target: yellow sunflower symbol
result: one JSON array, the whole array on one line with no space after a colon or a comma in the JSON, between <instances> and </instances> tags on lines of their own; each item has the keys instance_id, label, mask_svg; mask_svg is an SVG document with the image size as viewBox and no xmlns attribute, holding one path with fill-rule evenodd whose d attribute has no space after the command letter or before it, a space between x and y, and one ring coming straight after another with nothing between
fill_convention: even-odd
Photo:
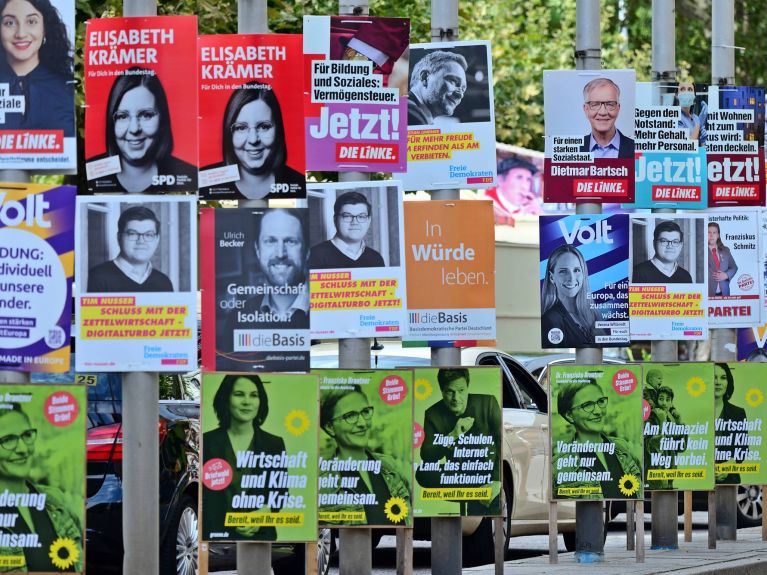
<instances>
[{"instance_id":1,"label":"yellow sunflower symbol","mask_svg":"<svg viewBox=\"0 0 767 575\"><path fill-rule=\"evenodd\" d=\"M618 485L620 492L627 497L634 495L639 489L639 484L638 480L636 476L632 474L624 474L620 479Z\"/></svg>"},{"instance_id":2,"label":"yellow sunflower symbol","mask_svg":"<svg viewBox=\"0 0 767 575\"><path fill-rule=\"evenodd\" d=\"M399 497L390 497L385 504L384 509L386 517L393 523L399 523L403 521L407 515L408 511L407 504L403 498Z\"/></svg>"},{"instance_id":3,"label":"yellow sunflower symbol","mask_svg":"<svg viewBox=\"0 0 767 575\"><path fill-rule=\"evenodd\" d=\"M745 398L746 402L752 407L756 407L763 403L764 399L764 394L760 389L756 388L750 388L746 393Z\"/></svg>"},{"instance_id":4,"label":"yellow sunflower symbol","mask_svg":"<svg viewBox=\"0 0 767 575\"><path fill-rule=\"evenodd\" d=\"M79 560L80 552L74 540L70 538L64 538L58 537L51 545L49 551L49 556L54 566L63 571L70 568Z\"/></svg>"},{"instance_id":5,"label":"yellow sunflower symbol","mask_svg":"<svg viewBox=\"0 0 767 575\"><path fill-rule=\"evenodd\" d=\"M417 400L424 400L428 398L432 393L433 389L430 383L427 379L422 378L417 380L416 381L414 387L414 395Z\"/></svg>"},{"instance_id":6,"label":"yellow sunflower symbol","mask_svg":"<svg viewBox=\"0 0 767 575\"><path fill-rule=\"evenodd\" d=\"M306 432L309 429L310 423L309 419L305 411L301 410L292 410L286 415L284 423L286 430L294 436L299 436Z\"/></svg>"},{"instance_id":7,"label":"yellow sunflower symbol","mask_svg":"<svg viewBox=\"0 0 767 575\"><path fill-rule=\"evenodd\" d=\"M687 383L687 392L693 397L698 397L704 393L706 389L706 385L701 377L696 376L689 379Z\"/></svg>"}]
</instances>

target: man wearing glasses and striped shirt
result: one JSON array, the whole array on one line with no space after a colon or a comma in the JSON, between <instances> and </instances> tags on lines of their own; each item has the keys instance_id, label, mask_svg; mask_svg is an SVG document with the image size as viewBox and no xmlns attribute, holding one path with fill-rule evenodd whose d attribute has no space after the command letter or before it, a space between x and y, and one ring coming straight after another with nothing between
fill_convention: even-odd
<instances>
[{"instance_id":1,"label":"man wearing glasses and striped shirt","mask_svg":"<svg viewBox=\"0 0 767 575\"><path fill-rule=\"evenodd\" d=\"M583 90L584 103L583 109L592 129L591 133L584 136L584 142L581 148L580 152L592 152L594 159L609 158L634 158L634 140L624 135L616 128L615 123L620 113L620 87L610 79L602 77L592 80L586 84Z\"/></svg>"}]
</instances>

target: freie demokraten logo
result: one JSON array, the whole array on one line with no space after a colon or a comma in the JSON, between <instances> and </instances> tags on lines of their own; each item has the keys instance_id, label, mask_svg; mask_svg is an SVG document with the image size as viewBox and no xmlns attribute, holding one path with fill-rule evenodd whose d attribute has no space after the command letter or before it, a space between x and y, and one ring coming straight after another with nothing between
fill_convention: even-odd
<instances>
[{"instance_id":1,"label":"freie demokraten logo","mask_svg":"<svg viewBox=\"0 0 767 575\"><path fill-rule=\"evenodd\" d=\"M429 312L411 312L409 315L409 320L411 324L432 324L436 323L443 324L459 324L468 322L468 316L464 313Z\"/></svg>"}]
</instances>

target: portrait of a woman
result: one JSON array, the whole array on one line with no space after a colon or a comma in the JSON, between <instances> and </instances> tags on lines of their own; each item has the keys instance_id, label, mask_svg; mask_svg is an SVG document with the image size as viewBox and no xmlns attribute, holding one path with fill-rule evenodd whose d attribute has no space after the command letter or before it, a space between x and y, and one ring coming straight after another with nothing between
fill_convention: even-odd
<instances>
[{"instance_id":1,"label":"portrait of a woman","mask_svg":"<svg viewBox=\"0 0 767 575\"><path fill-rule=\"evenodd\" d=\"M730 296L730 282L737 272L738 267L729 248L722 243L719 223L714 222L709 222L707 232L708 249L709 253L708 273L708 296Z\"/></svg>"},{"instance_id":2,"label":"portrait of a woman","mask_svg":"<svg viewBox=\"0 0 767 575\"><path fill-rule=\"evenodd\" d=\"M576 347L595 343L597 313L590 307L587 296L590 292L588 281L588 269L585 259L578 249L570 245L562 245L553 250L548 257L541 294L542 330L542 347Z\"/></svg>"},{"instance_id":3,"label":"portrait of a woman","mask_svg":"<svg viewBox=\"0 0 767 575\"><path fill-rule=\"evenodd\" d=\"M341 523L378 526L395 524L385 515L384 506L392 497L402 498L410 507L409 481L400 473L396 460L390 455L373 451L369 444L374 415L374 408L358 384L349 389L334 389L321 391L320 424L325 433L334 441L335 449L331 458L361 462L358 470L340 472L341 481L333 489L321 488L319 493L346 493L358 495L358 500L368 501L372 503L321 505L321 512L364 512L365 519L337 522ZM375 503L369 498L364 495L375 495ZM321 477L334 474L327 472L322 472Z\"/></svg>"},{"instance_id":4,"label":"portrait of a woman","mask_svg":"<svg viewBox=\"0 0 767 575\"><path fill-rule=\"evenodd\" d=\"M158 77L150 70L134 67L118 76L112 86L107 100L106 135L107 152L105 156L87 159L90 161L119 155L121 171L113 175L101 177L93 184L97 192L159 193L172 190L196 189L197 168L173 156L174 142L171 121L171 113L165 91ZM173 181L157 179L157 176L173 176Z\"/></svg>"},{"instance_id":5,"label":"portrait of a woman","mask_svg":"<svg viewBox=\"0 0 767 575\"><path fill-rule=\"evenodd\" d=\"M0 42L3 54L0 58L0 84L9 84L9 95L24 97L24 113L5 111L5 122L0 125L1 129L42 130L62 130L65 137L74 137L73 49L68 37L66 27L57 9L47 0L0 0Z\"/></svg>"},{"instance_id":6,"label":"portrait of a woman","mask_svg":"<svg viewBox=\"0 0 767 575\"><path fill-rule=\"evenodd\" d=\"M714 389L715 407L714 412L716 420L715 434L717 441L715 464L739 463L743 459L734 457L736 446L734 439L738 432L733 427L747 418L744 408L731 403L730 400L734 392L734 379L730 366L725 363L715 363L714 368ZM741 480L739 473L715 472L716 484L739 484ZM746 452L747 447L740 448ZM727 438L725 441L719 438Z\"/></svg>"},{"instance_id":7,"label":"portrait of a woman","mask_svg":"<svg viewBox=\"0 0 767 575\"><path fill-rule=\"evenodd\" d=\"M203 434L203 463L219 457L232 466L233 478L228 487L220 491L206 490L203 514L203 537L207 538L211 532L219 533L230 530L237 534L229 539L272 541L276 539L276 527L224 527L226 512L269 511L268 507L261 509L232 509L233 496L244 493L249 496L264 495L264 501L268 500L270 492L286 493L287 489L269 488L269 475L288 471L285 467L268 467L265 487L241 488L241 481L243 474L261 473L261 469L237 469L237 452L248 451L276 455L285 451L284 439L261 429L269 413L268 398L262 381L258 375L231 374L224 377L213 399L213 407L219 426ZM274 513L280 509L271 509Z\"/></svg>"}]
</instances>

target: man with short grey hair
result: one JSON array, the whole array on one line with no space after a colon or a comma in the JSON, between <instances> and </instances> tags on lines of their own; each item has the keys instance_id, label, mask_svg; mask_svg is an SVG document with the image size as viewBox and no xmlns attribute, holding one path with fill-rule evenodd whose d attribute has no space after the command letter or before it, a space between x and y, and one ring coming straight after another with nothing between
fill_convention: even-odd
<instances>
[{"instance_id":1,"label":"man with short grey hair","mask_svg":"<svg viewBox=\"0 0 767 575\"><path fill-rule=\"evenodd\" d=\"M466 60L461 54L440 50L436 50L429 53L415 64L410 79L410 91L408 97L408 125L428 125L434 123L435 116L452 116L455 110L462 100L467 87L466 72L468 65Z\"/></svg>"},{"instance_id":2,"label":"man with short grey hair","mask_svg":"<svg viewBox=\"0 0 767 575\"><path fill-rule=\"evenodd\" d=\"M634 140L624 135L616 128L615 124L620 111L620 87L609 78L601 77L588 82L583 89L583 110L592 128L591 133L586 135L580 151L593 153L595 159L606 158L634 158Z\"/></svg>"}]
</instances>

